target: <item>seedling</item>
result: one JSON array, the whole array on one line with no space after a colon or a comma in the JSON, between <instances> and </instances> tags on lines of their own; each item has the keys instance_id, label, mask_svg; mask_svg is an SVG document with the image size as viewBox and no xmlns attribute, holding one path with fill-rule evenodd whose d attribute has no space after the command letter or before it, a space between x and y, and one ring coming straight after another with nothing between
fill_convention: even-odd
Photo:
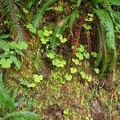
<instances>
[{"instance_id":1,"label":"seedling","mask_svg":"<svg viewBox=\"0 0 120 120\"><path fill-rule=\"evenodd\" d=\"M53 59L52 62L53 65L59 67L64 67L66 65L66 61L64 60L60 60L56 58L57 59Z\"/></svg>"},{"instance_id":2,"label":"seedling","mask_svg":"<svg viewBox=\"0 0 120 120\"><path fill-rule=\"evenodd\" d=\"M45 37L46 37L50 36L53 32L51 30L49 31L46 29L44 29L43 33Z\"/></svg>"},{"instance_id":3,"label":"seedling","mask_svg":"<svg viewBox=\"0 0 120 120\"><path fill-rule=\"evenodd\" d=\"M86 77L86 75L84 71L81 71L80 74L83 79L87 78Z\"/></svg>"},{"instance_id":4,"label":"seedling","mask_svg":"<svg viewBox=\"0 0 120 120\"><path fill-rule=\"evenodd\" d=\"M61 44L62 43L64 43L68 40L65 38L64 38L60 39Z\"/></svg>"},{"instance_id":5,"label":"seedling","mask_svg":"<svg viewBox=\"0 0 120 120\"><path fill-rule=\"evenodd\" d=\"M92 52L91 54L95 59L97 57L97 53L96 52Z\"/></svg>"},{"instance_id":6,"label":"seedling","mask_svg":"<svg viewBox=\"0 0 120 120\"><path fill-rule=\"evenodd\" d=\"M47 55L48 58L53 59L55 58L55 55L51 52L50 51Z\"/></svg>"},{"instance_id":7,"label":"seedling","mask_svg":"<svg viewBox=\"0 0 120 120\"><path fill-rule=\"evenodd\" d=\"M79 60L83 60L84 58L83 54L78 52L77 54L76 52L76 56Z\"/></svg>"},{"instance_id":8,"label":"seedling","mask_svg":"<svg viewBox=\"0 0 120 120\"><path fill-rule=\"evenodd\" d=\"M11 59L7 59L3 58L0 60L0 64L2 65L2 68L9 68L11 66L12 62L12 60Z\"/></svg>"},{"instance_id":9,"label":"seedling","mask_svg":"<svg viewBox=\"0 0 120 120\"><path fill-rule=\"evenodd\" d=\"M83 25L83 26L88 32L91 28L91 26L86 24L85 22Z\"/></svg>"},{"instance_id":10,"label":"seedling","mask_svg":"<svg viewBox=\"0 0 120 120\"><path fill-rule=\"evenodd\" d=\"M77 50L79 52L84 52L85 49L83 45L80 44Z\"/></svg>"},{"instance_id":11,"label":"seedling","mask_svg":"<svg viewBox=\"0 0 120 120\"><path fill-rule=\"evenodd\" d=\"M35 87L35 83L28 83L27 86L29 88L34 88Z\"/></svg>"},{"instance_id":12,"label":"seedling","mask_svg":"<svg viewBox=\"0 0 120 120\"><path fill-rule=\"evenodd\" d=\"M4 51L1 55L2 60L1 58L0 63L2 66L0 67L4 68L8 68L12 65L10 64L13 63L15 64L15 69L20 69L21 64L19 60L17 59L16 54L19 55L23 56L24 55L22 51L22 50L27 49L28 46L27 43L18 41L20 42L17 43L15 42L7 42L3 40L0 40L0 49L2 49Z\"/></svg>"},{"instance_id":13,"label":"seedling","mask_svg":"<svg viewBox=\"0 0 120 120\"><path fill-rule=\"evenodd\" d=\"M72 62L73 62L77 65L79 65L79 60L77 59L72 58Z\"/></svg>"},{"instance_id":14,"label":"seedling","mask_svg":"<svg viewBox=\"0 0 120 120\"><path fill-rule=\"evenodd\" d=\"M60 34L56 34L56 37L59 38L59 39L61 43L65 43L67 40L67 39L62 37L64 36Z\"/></svg>"},{"instance_id":15,"label":"seedling","mask_svg":"<svg viewBox=\"0 0 120 120\"><path fill-rule=\"evenodd\" d=\"M28 13L30 12L26 9L24 8L23 7L23 12L27 14Z\"/></svg>"},{"instance_id":16,"label":"seedling","mask_svg":"<svg viewBox=\"0 0 120 120\"><path fill-rule=\"evenodd\" d=\"M83 54L86 59L89 59L90 58L90 54L88 52L84 52Z\"/></svg>"},{"instance_id":17,"label":"seedling","mask_svg":"<svg viewBox=\"0 0 120 120\"><path fill-rule=\"evenodd\" d=\"M96 73L97 75L99 73L99 69L98 68L94 68L94 70Z\"/></svg>"},{"instance_id":18,"label":"seedling","mask_svg":"<svg viewBox=\"0 0 120 120\"><path fill-rule=\"evenodd\" d=\"M86 78L87 81L90 82L92 81L92 76L91 75L87 75Z\"/></svg>"},{"instance_id":19,"label":"seedling","mask_svg":"<svg viewBox=\"0 0 120 120\"><path fill-rule=\"evenodd\" d=\"M67 74L66 73L65 78L67 81L71 81L72 79L72 75L71 74Z\"/></svg>"},{"instance_id":20,"label":"seedling","mask_svg":"<svg viewBox=\"0 0 120 120\"><path fill-rule=\"evenodd\" d=\"M86 30L86 34L90 34L90 30L92 29L91 26L85 23L84 22L83 26Z\"/></svg>"},{"instance_id":21,"label":"seedling","mask_svg":"<svg viewBox=\"0 0 120 120\"><path fill-rule=\"evenodd\" d=\"M36 29L34 28L32 24L31 25L30 23L26 25L26 28L28 28L30 32L34 33L35 34L36 33Z\"/></svg>"},{"instance_id":22,"label":"seedling","mask_svg":"<svg viewBox=\"0 0 120 120\"><path fill-rule=\"evenodd\" d=\"M54 8L56 9L54 10L62 12L63 10L62 6L58 6Z\"/></svg>"},{"instance_id":23,"label":"seedling","mask_svg":"<svg viewBox=\"0 0 120 120\"><path fill-rule=\"evenodd\" d=\"M70 70L72 74L76 73L77 71L77 69L72 67L71 66Z\"/></svg>"},{"instance_id":24,"label":"seedling","mask_svg":"<svg viewBox=\"0 0 120 120\"><path fill-rule=\"evenodd\" d=\"M92 22L93 20L93 16L95 15L91 14L88 13L88 17L84 20L87 21Z\"/></svg>"},{"instance_id":25,"label":"seedling","mask_svg":"<svg viewBox=\"0 0 120 120\"><path fill-rule=\"evenodd\" d=\"M37 83L41 81L42 79L43 81L43 75L34 74L33 77L34 77L34 81Z\"/></svg>"},{"instance_id":26,"label":"seedling","mask_svg":"<svg viewBox=\"0 0 120 120\"><path fill-rule=\"evenodd\" d=\"M50 36L53 32L50 30L48 31L45 26L43 31L41 30L38 31L38 35L42 43L43 44L47 44L47 42L49 42L51 38Z\"/></svg>"},{"instance_id":27,"label":"seedling","mask_svg":"<svg viewBox=\"0 0 120 120\"><path fill-rule=\"evenodd\" d=\"M66 115L69 115L70 114L70 110L68 109L66 109L62 112Z\"/></svg>"}]
</instances>

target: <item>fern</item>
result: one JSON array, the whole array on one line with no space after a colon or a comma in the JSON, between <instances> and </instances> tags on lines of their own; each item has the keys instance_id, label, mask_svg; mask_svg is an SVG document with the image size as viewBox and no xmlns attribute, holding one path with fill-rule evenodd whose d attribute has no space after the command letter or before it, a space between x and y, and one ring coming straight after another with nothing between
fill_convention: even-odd
<instances>
[{"instance_id":1,"label":"fern","mask_svg":"<svg viewBox=\"0 0 120 120\"><path fill-rule=\"evenodd\" d=\"M106 1L113 5L120 6L120 0L108 0Z\"/></svg>"},{"instance_id":2,"label":"fern","mask_svg":"<svg viewBox=\"0 0 120 120\"><path fill-rule=\"evenodd\" d=\"M9 22L8 26L12 35L14 36L16 41L23 41L24 39L24 35L22 31L21 26L20 27L18 16L17 17L18 11L16 10L18 10L16 5L13 0L3 0L3 4L2 2L3 8L3 14L2 12L3 17L5 17ZM14 1L17 2L17 1L18 0Z\"/></svg>"},{"instance_id":3,"label":"fern","mask_svg":"<svg viewBox=\"0 0 120 120\"><path fill-rule=\"evenodd\" d=\"M37 12L34 19L33 24L34 28L37 28L39 25L40 21L42 18L47 8L51 6L53 3L57 1L58 0L50 0L48 1L42 5L42 6Z\"/></svg>"},{"instance_id":4,"label":"fern","mask_svg":"<svg viewBox=\"0 0 120 120\"><path fill-rule=\"evenodd\" d=\"M60 22L55 29L52 35L52 37L50 41L50 47L51 51L55 51L59 42L59 40L57 36L56 38L56 34L62 34L65 29L66 23L67 25L68 19L69 19L71 15L68 16L62 20Z\"/></svg>"},{"instance_id":5,"label":"fern","mask_svg":"<svg viewBox=\"0 0 120 120\"><path fill-rule=\"evenodd\" d=\"M103 49L103 44L102 39L103 39L101 35L100 28L98 26L98 33L97 37L98 35L97 41L98 39L98 52L97 57L95 61L95 67L99 67L98 66L100 63L102 59L103 54L102 47Z\"/></svg>"},{"instance_id":6,"label":"fern","mask_svg":"<svg viewBox=\"0 0 120 120\"><path fill-rule=\"evenodd\" d=\"M102 72L100 76L102 76L99 78L102 78L103 74L106 70L107 69L107 65L110 61L109 70L111 71L113 70L116 64L117 55L116 53L115 38L114 28L113 23L109 15L105 10L101 9L96 10L96 9L94 10L98 18L99 18L102 30L102 31L104 34L104 54L103 63ZM109 58L107 54L109 53L112 57L113 58Z\"/></svg>"},{"instance_id":7,"label":"fern","mask_svg":"<svg viewBox=\"0 0 120 120\"><path fill-rule=\"evenodd\" d=\"M17 119L25 118L25 120L39 120L39 115L35 114L34 112L26 111L16 111L18 112L13 112L7 115L2 119L4 120L8 120L12 118L15 119L13 118ZM22 119L22 120L23 120L24 119Z\"/></svg>"},{"instance_id":8,"label":"fern","mask_svg":"<svg viewBox=\"0 0 120 120\"><path fill-rule=\"evenodd\" d=\"M0 76L0 102L1 106L4 102L5 106L6 104L8 108L13 109L14 108L14 104L13 100L10 96L8 92L5 88L3 84L2 75L1 73Z\"/></svg>"},{"instance_id":9,"label":"fern","mask_svg":"<svg viewBox=\"0 0 120 120\"><path fill-rule=\"evenodd\" d=\"M76 10L71 14L69 27L70 29L71 35L73 36L72 28L75 21L79 12L81 11L78 10Z\"/></svg>"}]
</instances>

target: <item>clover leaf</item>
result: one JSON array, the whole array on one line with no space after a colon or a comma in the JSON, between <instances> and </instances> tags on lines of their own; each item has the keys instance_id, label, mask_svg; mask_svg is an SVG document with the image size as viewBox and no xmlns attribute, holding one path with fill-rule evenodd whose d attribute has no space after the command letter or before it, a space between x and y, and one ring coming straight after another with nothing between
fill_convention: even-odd
<instances>
[{"instance_id":1,"label":"clover leaf","mask_svg":"<svg viewBox=\"0 0 120 120\"><path fill-rule=\"evenodd\" d=\"M83 60L84 58L84 57L82 53L76 53L76 58L77 56L79 60Z\"/></svg>"},{"instance_id":2,"label":"clover leaf","mask_svg":"<svg viewBox=\"0 0 120 120\"><path fill-rule=\"evenodd\" d=\"M28 83L27 86L28 88L33 87L35 87L35 83Z\"/></svg>"},{"instance_id":3,"label":"clover leaf","mask_svg":"<svg viewBox=\"0 0 120 120\"><path fill-rule=\"evenodd\" d=\"M72 79L72 75L70 74L66 74L65 77L67 81L71 81Z\"/></svg>"},{"instance_id":4,"label":"clover leaf","mask_svg":"<svg viewBox=\"0 0 120 120\"><path fill-rule=\"evenodd\" d=\"M42 79L43 81L43 75L34 74L33 77L35 82L37 82L37 83L41 81Z\"/></svg>"},{"instance_id":5,"label":"clover leaf","mask_svg":"<svg viewBox=\"0 0 120 120\"><path fill-rule=\"evenodd\" d=\"M7 59L3 58L0 60L0 64L2 65L2 68L9 68L12 62L12 60L11 59Z\"/></svg>"},{"instance_id":6,"label":"clover leaf","mask_svg":"<svg viewBox=\"0 0 120 120\"><path fill-rule=\"evenodd\" d=\"M62 12L63 10L62 6L59 6L55 7L55 10Z\"/></svg>"},{"instance_id":7,"label":"clover leaf","mask_svg":"<svg viewBox=\"0 0 120 120\"><path fill-rule=\"evenodd\" d=\"M84 53L83 54L86 59L88 59L90 58L90 54L88 52L86 52Z\"/></svg>"},{"instance_id":8,"label":"clover leaf","mask_svg":"<svg viewBox=\"0 0 120 120\"><path fill-rule=\"evenodd\" d=\"M81 52L85 52L83 51L85 50L83 45L80 45L77 50L77 51Z\"/></svg>"},{"instance_id":9,"label":"clover leaf","mask_svg":"<svg viewBox=\"0 0 120 120\"><path fill-rule=\"evenodd\" d=\"M60 40L61 43L64 43L68 40L65 38L61 39Z\"/></svg>"},{"instance_id":10,"label":"clover leaf","mask_svg":"<svg viewBox=\"0 0 120 120\"><path fill-rule=\"evenodd\" d=\"M77 69L73 67L70 68L71 73L73 73L73 74L77 72Z\"/></svg>"},{"instance_id":11,"label":"clover leaf","mask_svg":"<svg viewBox=\"0 0 120 120\"><path fill-rule=\"evenodd\" d=\"M79 60L77 59L72 58L72 62L73 62L77 65L79 65Z\"/></svg>"},{"instance_id":12,"label":"clover leaf","mask_svg":"<svg viewBox=\"0 0 120 120\"><path fill-rule=\"evenodd\" d=\"M81 71L80 74L83 79L87 76L86 75L84 71Z\"/></svg>"},{"instance_id":13,"label":"clover leaf","mask_svg":"<svg viewBox=\"0 0 120 120\"><path fill-rule=\"evenodd\" d=\"M51 59L55 58L55 55L51 52L50 51L47 55L47 57Z\"/></svg>"}]
</instances>

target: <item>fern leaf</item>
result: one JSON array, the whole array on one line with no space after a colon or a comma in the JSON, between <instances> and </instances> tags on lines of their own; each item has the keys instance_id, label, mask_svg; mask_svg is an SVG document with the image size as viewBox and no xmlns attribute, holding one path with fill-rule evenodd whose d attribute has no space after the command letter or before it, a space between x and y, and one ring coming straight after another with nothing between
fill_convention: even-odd
<instances>
[{"instance_id":1,"label":"fern leaf","mask_svg":"<svg viewBox=\"0 0 120 120\"><path fill-rule=\"evenodd\" d=\"M24 35L22 31L21 27L19 23L19 20L17 15L18 11L17 12L17 7L13 1L11 0L4 0L3 3L3 14L2 15L6 17L6 18L9 22L8 26L12 35L14 36L16 41L23 41L24 39Z\"/></svg>"},{"instance_id":2,"label":"fern leaf","mask_svg":"<svg viewBox=\"0 0 120 120\"><path fill-rule=\"evenodd\" d=\"M104 75L104 73L107 69L108 63L107 65L108 59L107 50L106 49L106 45L104 43L104 54L102 63L102 67L101 72L99 76L100 79L102 79Z\"/></svg>"},{"instance_id":3,"label":"fern leaf","mask_svg":"<svg viewBox=\"0 0 120 120\"><path fill-rule=\"evenodd\" d=\"M97 57L95 61L95 67L99 67L98 66L100 63L102 59L102 53L103 55L101 48L103 47L102 44L102 40L100 30L98 26L98 52Z\"/></svg>"},{"instance_id":4,"label":"fern leaf","mask_svg":"<svg viewBox=\"0 0 120 120\"><path fill-rule=\"evenodd\" d=\"M62 20L60 22L55 29L52 35L52 37L50 41L50 47L52 51L55 51L57 46L59 42L59 40L57 36L56 38L56 34L62 34L64 30L69 18L70 18L70 15L68 16Z\"/></svg>"},{"instance_id":5,"label":"fern leaf","mask_svg":"<svg viewBox=\"0 0 120 120\"><path fill-rule=\"evenodd\" d=\"M39 118L40 120L39 115L35 114L34 112L26 111L16 111L18 112L13 112L7 115L2 119L4 120L8 120L12 118L17 118L15 119L19 118L17 119L24 118L27 120L27 119L32 120L39 120Z\"/></svg>"},{"instance_id":6,"label":"fern leaf","mask_svg":"<svg viewBox=\"0 0 120 120\"><path fill-rule=\"evenodd\" d=\"M71 14L69 27L70 29L71 35L73 36L72 28L75 21L79 12L81 11L78 10L76 10Z\"/></svg>"},{"instance_id":7,"label":"fern leaf","mask_svg":"<svg viewBox=\"0 0 120 120\"><path fill-rule=\"evenodd\" d=\"M77 5L80 6L80 5L82 1L83 0L77 0Z\"/></svg>"},{"instance_id":8,"label":"fern leaf","mask_svg":"<svg viewBox=\"0 0 120 120\"><path fill-rule=\"evenodd\" d=\"M1 73L0 75L0 104L4 104L3 103L7 105L9 107L7 108L13 109L14 108L14 104L13 101L8 92L5 88L3 84L2 75Z\"/></svg>"},{"instance_id":9,"label":"fern leaf","mask_svg":"<svg viewBox=\"0 0 120 120\"><path fill-rule=\"evenodd\" d=\"M110 62L109 70L111 70L111 72L114 68L116 64L117 55L116 53L115 38L114 28L113 23L109 15L106 11L102 9L97 9L99 10L94 10L96 14L100 20L101 27L104 34L104 55L103 64L101 76L102 77L104 72L106 71L107 67L107 63ZM109 51L109 53L112 57L113 58L108 57L107 53L108 53Z\"/></svg>"},{"instance_id":10,"label":"fern leaf","mask_svg":"<svg viewBox=\"0 0 120 120\"><path fill-rule=\"evenodd\" d=\"M42 6L37 12L34 19L33 24L34 28L37 28L39 25L40 21L42 18L47 8L51 6L53 3L57 1L58 0L50 0L48 1L42 5Z\"/></svg>"},{"instance_id":11,"label":"fern leaf","mask_svg":"<svg viewBox=\"0 0 120 120\"><path fill-rule=\"evenodd\" d=\"M106 1L113 5L120 6L120 0L108 0Z\"/></svg>"},{"instance_id":12,"label":"fern leaf","mask_svg":"<svg viewBox=\"0 0 120 120\"><path fill-rule=\"evenodd\" d=\"M108 50L114 49L113 50L115 49L115 39L114 28L113 23L109 15L106 11L102 9L97 9L99 10L95 10L96 15L97 15L100 20L100 22L102 26L102 30L104 31L105 37L105 41L107 44L107 46L106 46Z\"/></svg>"},{"instance_id":13,"label":"fern leaf","mask_svg":"<svg viewBox=\"0 0 120 120\"><path fill-rule=\"evenodd\" d=\"M117 54L116 50L114 50L112 51L111 62L109 66L109 71L113 71L115 67L117 60Z\"/></svg>"}]
</instances>

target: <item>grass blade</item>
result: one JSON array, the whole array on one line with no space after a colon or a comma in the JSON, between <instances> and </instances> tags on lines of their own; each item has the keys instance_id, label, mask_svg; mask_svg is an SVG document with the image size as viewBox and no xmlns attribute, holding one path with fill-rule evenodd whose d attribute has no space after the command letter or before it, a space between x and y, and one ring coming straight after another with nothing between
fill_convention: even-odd
<instances>
[{"instance_id":1,"label":"grass blade","mask_svg":"<svg viewBox=\"0 0 120 120\"><path fill-rule=\"evenodd\" d=\"M51 6L53 3L57 1L58 0L50 0L48 1L42 5L42 6L37 12L34 19L33 24L34 28L37 28L39 25L40 21L42 18L47 8Z\"/></svg>"}]
</instances>

